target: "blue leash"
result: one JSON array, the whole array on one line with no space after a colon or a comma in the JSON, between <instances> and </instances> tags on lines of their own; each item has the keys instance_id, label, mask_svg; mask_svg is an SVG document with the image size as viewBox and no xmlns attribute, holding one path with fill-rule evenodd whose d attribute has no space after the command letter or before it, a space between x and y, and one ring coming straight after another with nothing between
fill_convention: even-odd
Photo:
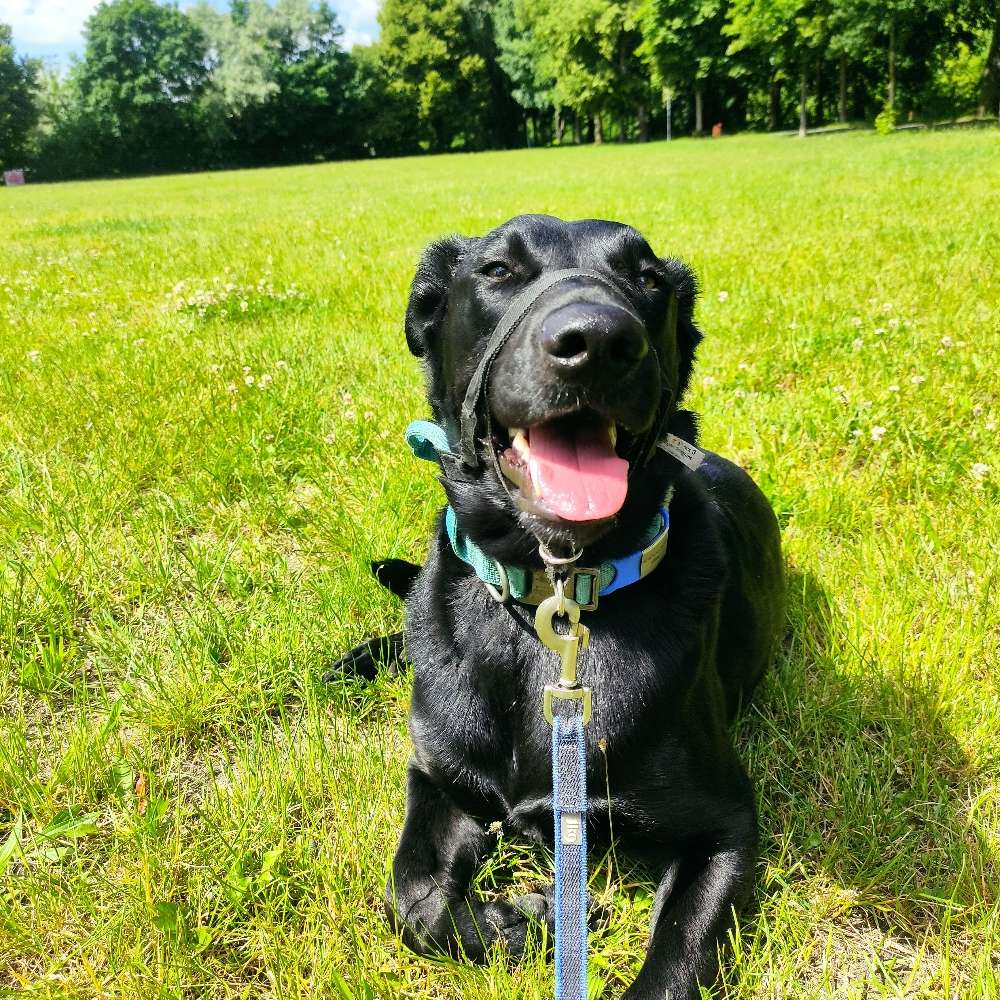
<instances>
[{"instance_id":1,"label":"blue leash","mask_svg":"<svg viewBox=\"0 0 1000 1000\"><path fill-rule=\"evenodd\" d=\"M552 758L555 864L555 1000L586 1000L588 992L587 979L587 905L586 770L584 733L582 715L578 713L569 718L555 714L552 731Z\"/></svg>"}]
</instances>

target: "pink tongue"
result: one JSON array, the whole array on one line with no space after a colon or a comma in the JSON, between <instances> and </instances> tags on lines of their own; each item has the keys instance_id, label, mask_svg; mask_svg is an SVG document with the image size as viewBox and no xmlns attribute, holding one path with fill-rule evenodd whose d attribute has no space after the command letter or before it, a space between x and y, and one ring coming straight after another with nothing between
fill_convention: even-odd
<instances>
[{"instance_id":1,"label":"pink tongue","mask_svg":"<svg viewBox=\"0 0 1000 1000\"><path fill-rule=\"evenodd\" d=\"M528 461L533 491L548 511L566 520L583 521L609 518L619 511L626 497L628 462L616 455L604 428L590 427L571 432L543 425L530 428Z\"/></svg>"}]
</instances>

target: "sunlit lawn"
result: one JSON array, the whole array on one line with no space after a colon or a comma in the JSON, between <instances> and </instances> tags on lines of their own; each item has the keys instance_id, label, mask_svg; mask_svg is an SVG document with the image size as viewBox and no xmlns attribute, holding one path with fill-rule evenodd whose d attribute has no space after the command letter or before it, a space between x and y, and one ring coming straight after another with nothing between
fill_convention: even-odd
<instances>
[{"instance_id":1,"label":"sunlit lawn","mask_svg":"<svg viewBox=\"0 0 1000 1000\"><path fill-rule=\"evenodd\" d=\"M704 343L689 402L703 414L703 442L749 467L780 513L791 591L790 636L779 662L735 735L759 791L762 842L757 913L745 914L721 997L986 997L998 995L1000 847L1000 573L1000 377L1000 135L991 132L814 138L758 137L377 162L0 190L0 988L30 997L548 997L552 968L537 954L514 967L500 954L486 970L419 959L404 951L385 923L379 899L403 814L408 680L326 686L319 679L329 659L368 635L398 627L402 609L366 575L370 557L421 557L440 493L429 467L410 458L400 432L424 408L418 364L405 352L401 323L409 278L422 245L443 232L479 233L524 210L627 220L699 272ZM593 887L606 913L593 927L594 995L616 996L641 960L651 888L623 859L593 858ZM545 857L506 843L482 891L544 880Z\"/></svg>"}]
</instances>

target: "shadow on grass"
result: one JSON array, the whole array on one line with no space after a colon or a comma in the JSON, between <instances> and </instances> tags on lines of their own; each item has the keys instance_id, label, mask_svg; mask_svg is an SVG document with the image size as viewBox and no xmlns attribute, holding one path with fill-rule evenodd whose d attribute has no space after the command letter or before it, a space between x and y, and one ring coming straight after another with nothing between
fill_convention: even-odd
<instances>
[{"instance_id":1,"label":"shadow on grass","mask_svg":"<svg viewBox=\"0 0 1000 1000\"><path fill-rule=\"evenodd\" d=\"M874 639L868 649L852 645L840 614L813 576L792 570L788 577L789 631L779 659L737 727L737 743L759 792L762 854L768 869L759 888L759 902L766 905L768 895L798 879L825 880L844 905L865 907L870 925L915 941L967 907L989 907L996 902L997 864L984 823L977 816L977 774L948 727L947 712L935 690L934 663L908 662L905 650L895 649L895 663L883 662Z\"/></svg>"}]
</instances>

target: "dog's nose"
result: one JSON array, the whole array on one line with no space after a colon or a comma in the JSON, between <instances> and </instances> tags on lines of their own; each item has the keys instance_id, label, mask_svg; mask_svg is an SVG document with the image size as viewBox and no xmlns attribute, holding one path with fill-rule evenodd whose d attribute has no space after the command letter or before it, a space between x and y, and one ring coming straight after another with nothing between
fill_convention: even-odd
<instances>
[{"instance_id":1,"label":"dog's nose","mask_svg":"<svg viewBox=\"0 0 1000 1000\"><path fill-rule=\"evenodd\" d=\"M590 303L572 303L555 310L544 319L540 334L540 346L547 364L567 374L582 374L598 367L619 376L628 372L640 362L649 350L644 326L629 312L612 304Z\"/></svg>"}]
</instances>

